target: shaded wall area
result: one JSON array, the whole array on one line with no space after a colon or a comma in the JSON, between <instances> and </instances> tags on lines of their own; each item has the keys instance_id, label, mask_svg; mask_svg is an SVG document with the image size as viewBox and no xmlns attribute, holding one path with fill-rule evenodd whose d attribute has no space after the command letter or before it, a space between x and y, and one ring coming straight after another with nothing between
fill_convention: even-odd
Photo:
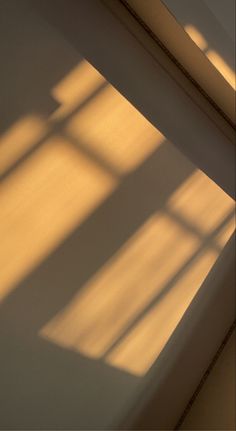
<instances>
[{"instance_id":1,"label":"shaded wall area","mask_svg":"<svg viewBox=\"0 0 236 431\"><path fill-rule=\"evenodd\" d=\"M3 96L0 147L1 193L0 197L1 255L0 313L1 373L0 429L109 429L122 420L149 383L149 373L233 231L233 201L186 158L125 99L57 30L46 23L28 3L13 1L1 1L1 55L4 61L0 74L0 84Z\"/></svg>"},{"instance_id":2,"label":"shaded wall area","mask_svg":"<svg viewBox=\"0 0 236 431\"><path fill-rule=\"evenodd\" d=\"M196 44L201 49L216 68L221 73L235 90L235 2L232 0L227 0L224 4L218 0L203 0L191 3L185 0L181 0L177 2L170 0L165 0L162 2L166 5L177 20L184 28Z\"/></svg>"},{"instance_id":3,"label":"shaded wall area","mask_svg":"<svg viewBox=\"0 0 236 431\"><path fill-rule=\"evenodd\" d=\"M235 329L230 338L226 344L217 361L206 380L185 419L180 429L187 430L206 430L204 429L213 430L220 429L231 430L235 429L236 422L235 405L236 398L235 387Z\"/></svg>"}]
</instances>

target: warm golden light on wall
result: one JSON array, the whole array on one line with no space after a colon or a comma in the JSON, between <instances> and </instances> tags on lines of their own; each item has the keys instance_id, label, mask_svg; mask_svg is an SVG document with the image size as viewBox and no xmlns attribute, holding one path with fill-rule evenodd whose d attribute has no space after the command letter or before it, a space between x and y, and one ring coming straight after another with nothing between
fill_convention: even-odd
<instances>
[{"instance_id":1,"label":"warm golden light on wall","mask_svg":"<svg viewBox=\"0 0 236 431\"><path fill-rule=\"evenodd\" d=\"M139 165L148 155L152 153L163 140L163 135L159 132L150 124L147 127L147 121L131 104L121 97L119 93L110 85L101 91L97 97L93 99L76 115L68 123L66 129L70 136L74 138L82 138L91 149L102 156L114 169L123 174ZM106 132L109 127L109 133Z\"/></svg>"},{"instance_id":2,"label":"warm golden light on wall","mask_svg":"<svg viewBox=\"0 0 236 431\"><path fill-rule=\"evenodd\" d=\"M130 173L141 165L152 154L165 146L164 137L87 62L82 62L52 89L52 94L61 106L48 118L35 115L28 115L19 120L2 135L0 143L2 173L5 174L0 197L1 273L0 300L4 300L20 281L45 259L107 199L123 182ZM81 288L64 308L41 328L39 336L64 348L79 352L88 357L98 359L136 375L144 375L153 364L174 330L233 230L233 204L230 198L201 172L196 170L170 195L157 212L153 212L133 234ZM166 185L164 178L159 185L157 199ZM183 167L190 162L182 158ZM150 181L147 174L141 181Z\"/></svg>"},{"instance_id":3,"label":"warm golden light on wall","mask_svg":"<svg viewBox=\"0 0 236 431\"><path fill-rule=\"evenodd\" d=\"M25 117L20 120L15 124L0 137L0 175L1 175L24 155L27 151L31 149L33 145L39 141L43 137L47 130L46 124L44 120L38 116L34 115L30 115Z\"/></svg>"},{"instance_id":4,"label":"warm golden light on wall","mask_svg":"<svg viewBox=\"0 0 236 431\"><path fill-rule=\"evenodd\" d=\"M221 251L222 246L216 237L224 230L224 241L227 241L233 230L233 202L211 181L201 171L196 171L169 199L165 208L149 219L119 251L83 288L64 309L41 329L40 335L65 348L71 349L93 358L102 358L107 363L137 375L145 375L162 350Z\"/></svg>"},{"instance_id":5,"label":"warm golden light on wall","mask_svg":"<svg viewBox=\"0 0 236 431\"><path fill-rule=\"evenodd\" d=\"M222 190L213 181L207 180L205 175L203 175L201 171L196 170L194 174L187 179L172 195L169 200L169 207L172 211L181 216L196 229L202 232L202 236L211 234L217 227L228 213L233 212L233 201L222 193Z\"/></svg>"},{"instance_id":6,"label":"warm golden light on wall","mask_svg":"<svg viewBox=\"0 0 236 431\"><path fill-rule=\"evenodd\" d=\"M105 361L110 364L139 376L142 376L147 373L162 351L191 302L194 296L216 258L216 252L208 250L199 257L191 264L189 269L175 282L173 288L168 291L164 297L150 308L140 319L134 327L124 335L118 344L105 357Z\"/></svg>"},{"instance_id":7,"label":"warm golden light on wall","mask_svg":"<svg viewBox=\"0 0 236 431\"><path fill-rule=\"evenodd\" d=\"M1 208L0 214L1 246L0 259L1 263L0 286L0 300L4 297L12 286L30 271L62 241L69 232L79 224L114 187L116 183L112 177L86 158L66 141L59 137L55 137L47 142L3 183L0 200Z\"/></svg>"},{"instance_id":8,"label":"warm golden light on wall","mask_svg":"<svg viewBox=\"0 0 236 431\"><path fill-rule=\"evenodd\" d=\"M212 50L208 50L206 54L208 58L215 67L223 76L226 80L231 86L235 91L236 87L236 76L234 72L231 68L216 51Z\"/></svg>"},{"instance_id":9,"label":"warm golden light on wall","mask_svg":"<svg viewBox=\"0 0 236 431\"><path fill-rule=\"evenodd\" d=\"M2 184L0 200L0 228L1 242L0 263L1 267L0 282L0 301L4 298L14 286L44 259L115 189L122 179L122 175L135 168L156 149L163 139L162 135L123 97L87 62L83 61L52 89L52 94L61 105L48 119L35 115L28 115L19 120L0 137L0 172L7 175ZM96 92L104 82L107 86L97 93ZM13 167L17 161L19 166Z\"/></svg>"},{"instance_id":10,"label":"warm golden light on wall","mask_svg":"<svg viewBox=\"0 0 236 431\"><path fill-rule=\"evenodd\" d=\"M185 31L187 32L190 37L199 48L204 51L207 47L208 46L207 42L201 33L192 25L186 25L185 27Z\"/></svg>"},{"instance_id":11,"label":"warm golden light on wall","mask_svg":"<svg viewBox=\"0 0 236 431\"><path fill-rule=\"evenodd\" d=\"M162 289L168 281L184 263L190 254L194 252L198 244L198 239L188 234L177 224L163 214L150 219L117 254L83 289L64 311L43 329L42 334L51 334L52 340L77 350L89 356L96 357L103 356L117 338L136 317Z\"/></svg>"},{"instance_id":12,"label":"warm golden light on wall","mask_svg":"<svg viewBox=\"0 0 236 431\"><path fill-rule=\"evenodd\" d=\"M196 27L190 24L188 24L183 27L193 41L205 54L209 60L225 79L235 91L236 87L236 77L235 73L232 69L224 60L220 54L213 50L209 47L208 43L204 37Z\"/></svg>"},{"instance_id":13,"label":"warm golden light on wall","mask_svg":"<svg viewBox=\"0 0 236 431\"><path fill-rule=\"evenodd\" d=\"M53 113L52 118L59 120L59 119L63 118L76 108L84 101L90 96L102 85L106 83L106 81L102 75L91 65L87 61L83 61L69 72L52 90L52 95L57 101L60 105L58 109Z\"/></svg>"}]
</instances>

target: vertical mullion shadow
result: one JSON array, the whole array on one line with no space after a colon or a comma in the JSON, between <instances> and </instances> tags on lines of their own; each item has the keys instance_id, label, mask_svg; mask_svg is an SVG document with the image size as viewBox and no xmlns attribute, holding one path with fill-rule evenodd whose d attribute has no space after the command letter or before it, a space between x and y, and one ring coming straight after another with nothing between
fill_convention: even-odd
<instances>
[{"instance_id":1,"label":"vertical mullion shadow","mask_svg":"<svg viewBox=\"0 0 236 431\"><path fill-rule=\"evenodd\" d=\"M147 306L145 306L142 310L122 332L106 351L103 356L104 358L111 353L122 341L138 324L153 309L158 303L162 301L167 294L173 289L178 281L190 270L192 265L194 265L197 260L205 251L214 247L213 245L215 236L234 218L234 211L231 211L225 218L214 230L210 235L207 235L198 248L192 255L171 278L158 293Z\"/></svg>"},{"instance_id":2,"label":"vertical mullion shadow","mask_svg":"<svg viewBox=\"0 0 236 431\"><path fill-rule=\"evenodd\" d=\"M10 167L0 174L0 181L2 182L10 176L20 166L32 156L36 152L42 147L40 146L47 144L48 140L49 139L57 135L61 136L64 127L66 123L70 119L81 110L91 101L97 96L108 86L107 82L102 83L104 84L99 85L97 89L90 94L87 98L77 105L66 117L62 119L57 122L49 119L50 124L46 127L47 130L41 139L36 142L13 163Z\"/></svg>"},{"instance_id":3,"label":"vertical mullion shadow","mask_svg":"<svg viewBox=\"0 0 236 431\"><path fill-rule=\"evenodd\" d=\"M97 271L112 258L122 246L154 212L163 209L169 197L194 171L194 166L190 163L170 144L166 142L160 146L145 162L129 175L126 176L120 185L109 198L108 198L48 257L30 274L26 277L6 299L1 306L2 316L8 320L13 313L21 313L23 317L20 331L37 331L47 320L60 311Z\"/></svg>"}]
</instances>

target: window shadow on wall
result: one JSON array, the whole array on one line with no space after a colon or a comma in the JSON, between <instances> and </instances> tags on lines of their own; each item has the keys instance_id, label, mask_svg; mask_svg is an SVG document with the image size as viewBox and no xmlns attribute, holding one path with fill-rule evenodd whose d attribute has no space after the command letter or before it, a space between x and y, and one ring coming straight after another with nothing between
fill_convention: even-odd
<instances>
[{"instance_id":1,"label":"window shadow on wall","mask_svg":"<svg viewBox=\"0 0 236 431\"><path fill-rule=\"evenodd\" d=\"M8 16L25 21L29 28L22 28L19 57L12 59L19 67L19 80L12 76L2 82L13 86L9 102L13 107L9 114L5 111L0 148L2 159L1 225L2 229L2 271L0 312L1 374L1 429L35 429L41 428L66 429L109 429L109 425L119 421L143 387L146 374L155 362L228 238L232 230L232 201L141 116L95 69L74 52L68 60L67 46L60 38L60 55L54 51L55 34L29 11L25 16L12 2L7 4ZM29 37L36 27L39 49L33 51ZM45 51L41 38L54 47ZM40 65L43 65L43 79L38 79ZM16 47L17 27L12 47ZM7 37L14 38L6 26ZM50 62L54 52L56 60Z\"/></svg>"}]
</instances>

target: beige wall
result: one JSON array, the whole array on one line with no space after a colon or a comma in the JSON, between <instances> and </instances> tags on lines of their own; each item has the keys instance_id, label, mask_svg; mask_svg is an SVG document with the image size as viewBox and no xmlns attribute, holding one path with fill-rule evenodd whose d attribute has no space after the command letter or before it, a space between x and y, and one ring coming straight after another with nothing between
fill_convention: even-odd
<instances>
[{"instance_id":1,"label":"beige wall","mask_svg":"<svg viewBox=\"0 0 236 431\"><path fill-rule=\"evenodd\" d=\"M236 380L235 369L236 360L235 349L235 329L224 348L196 398L180 429L185 430L235 430L236 424L236 389L235 384Z\"/></svg>"},{"instance_id":2,"label":"beige wall","mask_svg":"<svg viewBox=\"0 0 236 431\"><path fill-rule=\"evenodd\" d=\"M84 22L80 15L76 16L74 31L83 26L83 32L74 42L32 8L32 2L1 1L1 57L3 61L0 73L1 100L0 161L1 174L0 217L1 241L0 330L1 356L0 429L109 429L122 422L149 386L156 372L160 356L186 311L234 230L232 199L179 151L171 140L149 122L90 62L80 46L87 49L107 66L108 76L117 73L116 69ZM162 120L171 131L171 120L163 116ZM137 75L135 83L141 87L142 76ZM120 72L116 74L124 83L126 76ZM64 14L61 20L68 25L68 15ZM130 79L126 87L136 91ZM87 7L87 2L80 2L82 9ZM67 1L64 5L69 13Z\"/></svg>"}]
</instances>

